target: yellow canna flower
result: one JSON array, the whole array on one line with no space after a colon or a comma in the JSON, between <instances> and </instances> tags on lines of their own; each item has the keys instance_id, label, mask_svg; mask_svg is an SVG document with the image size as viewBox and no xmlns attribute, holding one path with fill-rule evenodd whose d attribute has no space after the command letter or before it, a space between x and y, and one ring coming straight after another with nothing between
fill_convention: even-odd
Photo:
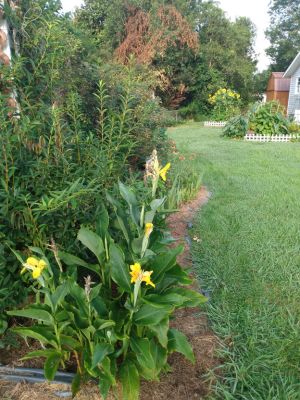
<instances>
[{"instance_id":1,"label":"yellow canna flower","mask_svg":"<svg viewBox=\"0 0 300 400\"><path fill-rule=\"evenodd\" d=\"M147 284L145 285L150 285L155 288L155 284L151 281L151 273L152 275L153 271L144 271L141 269L141 265L138 263L134 263L136 264L130 265L130 267L131 273L130 271L131 279L131 283L134 283L139 280L140 282L144 282Z\"/></svg>"},{"instance_id":2,"label":"yellow canna flower","mask_svg":"<svg viewBox=\"0 0 300 400\"><path fill-rule=\"evenodd\" d=\"M38 269L39 267L42 271L46 266L47 265L45 261L41 259L40 261L39 259L38 265Z\"/></svg>"},{"instance_id":3,"label":"yellow canna flower","mask_svg":"<svg viewBox=\"0 0 300 400\"><path fill-rule=\"evenodd\" d=\"M160 177L164 180L162 181L166 181L166 174L167 172L170 168L171 167L171 163L167 163L159 172Z\"/></svg>"},{"instance_id":4,"label":"yellow canna flower","mask_svg":"<svg viewBox=\"0 0 300 400\"><path fill-rule=\"evenodd\" d=\"M31 266L36 267L39 265L39 260L34 257L29 257L28 259L27 257L26 263Z\"/></svg>"},{"instance_id":5,"label":"yellow canna flower","mask_svg":"<svg viewBox=\"0 0 300 400\"><path fill-rule=\"evenodd\" d=\"M147 284L145 285L150 285L155 288L155 284L151 281L151 273L152 275L153 271L143 271L141 281L145 282Z\"/></svg>"},{"instance_id":6,"label":"yellow canna flower","mask_svg":"<svg viewBox=\"0 0 300 400\"><path fill-rule=\"evenodd\" d=\"M149 237L153 230L153 223L149 223L151 222L145 224L145 236L148 237Z\"/></svg>"},{"instance_id":7,"label":"yellow canna flower","mask_svg":"<svg viewBox=\"0 0 300 400\"><path fill-rule=\"evenodd\" d=\"M36 267L32 272L32 276L34 279L38 279L41 275L42 271L42 268L38 267Z\"/></svg>"},{"instance_id":8,"label":"yellow canna flower","mask_svg":"<svg viewBox=\"0 0 300 400\"><path fill-rule=\"evenodd\" d=\"M131 283L135 283L137 279L138 279L140 275L142 270L141 269L141 265L138 263L134 263L136 264L130 265L130 267L131 273L130 271L131 279Z\"/></svg>"},{"instance_id":9,"label":"yellow canna flower","mask_svg":"<svg viewBox=\"0 0 300 400\"><path fill-rule=\"evenodd\" d=\"M37 279L41 276L42 272L47 265L47 264L44 260L40 259L40 260L34 257L29 257L23 265L21 272L22 275L25 271L29 271L32 273L32 277L35 279Z\"/></svg>"}]
</instances>

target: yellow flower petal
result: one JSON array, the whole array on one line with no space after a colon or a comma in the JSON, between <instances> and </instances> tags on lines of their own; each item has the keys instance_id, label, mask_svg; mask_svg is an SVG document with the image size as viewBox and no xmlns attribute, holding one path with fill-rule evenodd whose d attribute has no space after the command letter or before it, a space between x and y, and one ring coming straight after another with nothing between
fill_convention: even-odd
<instances>
[{"instance_id":1,"label":"yellow flower petal","mask_svg":"<svg viewBox=\"0 0 300 400\"><path fill-rule=\"evenodd\" d=\"M170 168L171 167L171 163L167 163L159 172L160 177L164 180L162 181L166 181L166 174L167 172Z\"/></svg>"},{"instance_id":2,"label":"yellow flower petal","mask_svg":"<svg viewBox=\"0 0 300 400\"><path fill-rule=\"evenodd\" d=\"M131 271L136 272L134 271L139 271L139 272L141 271L141 267L140 263L136 263L132 265L130 265L130 267Z\"/></svg>"},{"instance_id":3,"label":"yellow flower petal","mask_svg":"<svg viewBox=\"0 0 300 400\"><path fill-rule=\"evenodd\" d=\"M39 260L34 257L29 257L28 259L27 257L26 263L32 266L37 267L39 263Z\"/></svg>"},{"instance_id":4,"label":"yellow flower petal","mask_svg":"<svg viewBox=\"0 0 300 400\"><path fill-rule=\"evenodd\" d=\"M145 285L152 285L150 286L155 287L155 285L151 280L151 273L152 275L153 271L144 271L142 277L142 279L141 280L147 284Z\"/></svg>"},{"instance_id":5,"label":"yellow flower petal","mask_svg":"<svg viewBox=\"0 0 300 400\"><path fill-rule=\"evenodd\" d=\"M136 281L139 277L141 273L141 265L138 263L134 263L136 264L130 265L130 267L131 273L130 271L131 279L131 283L135 283Z\"/></svg>"},{"instance_id":6,"label":"yellow flower petal","mask_svg":"<svg viewBox=\"0 0 300 400\"><path fill-rule=\"evenodd\" d=\"M39 267L42 271L47 265L45 261L41 259L38 263L38 269Z\"/></svg>"},{"instance_id":7,"label":"yellow flower petal","mask_svg":"<svg viewBox=\"0 0 300 400\"><path fill-rule=\"evenodd\" d=\"M32 275L32 277L35 279L37 279L41 276L42 270L41 268L37 267L33 270Z\"/></svg>"}]
</instances>

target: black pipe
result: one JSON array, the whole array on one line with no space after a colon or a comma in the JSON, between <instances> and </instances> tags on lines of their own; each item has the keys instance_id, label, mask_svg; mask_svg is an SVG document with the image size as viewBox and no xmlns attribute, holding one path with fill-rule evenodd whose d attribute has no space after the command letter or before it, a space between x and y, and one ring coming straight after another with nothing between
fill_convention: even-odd
<instances>
[{"instance_id":1,"label":"black pipe","mask_svg":"<svg viewBox=\"0 0 300 400\"><path fill-rule=\"evenodd\" d=\"M45 378L43 369L19 368L14 368L2 365L0 365L0 380L15 381L13 382L19 381L37 383L48 381ZM55 376L54 380L52 382L56 384L68 384L70 385L75 375L75 374L71 373L63 372L58 371Z\"/></svg>"}]
</instances>

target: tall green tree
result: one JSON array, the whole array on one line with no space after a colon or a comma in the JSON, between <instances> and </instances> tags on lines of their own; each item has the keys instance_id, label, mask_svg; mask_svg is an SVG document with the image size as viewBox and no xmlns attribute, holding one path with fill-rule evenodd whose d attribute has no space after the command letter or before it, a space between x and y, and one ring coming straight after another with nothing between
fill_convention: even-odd
<instances>
[{"instance_id":1,"label":"tall green tree","mask_svg":"<svg viewBox=\"0 0 300 400\"><path fill-rule=\"evenodd\" d=\"M270 17L270 26L266 33L270 41L271 45L267 50L267 54L271 57L272 61L271 67L273 71L285 71L288 67L296 55L300 50L300 4L299 0L271 0L269 11Z\"/></svg>"},{"instance_id":2,"label":"tall green tree","mask_svg":"<svg viewBox=\"0 0 300 400\"><path fill-rule=\"evenodd\" d=\"M199 52L194 62L194 83L190 91L190 99L197 103L199 112L206 112L208 106L207 102L208 94L213 92L223 86L231 87L240 93L244 101L247 102L251 100L253 95L253 78L256 68L256 63L254 49L255 29L251 21L247 18L241 17L232 22L226 16L223 10L214 2L208 1L200 4L197 19L197 29L199 37Z\"/></svg>"}]
</instances>

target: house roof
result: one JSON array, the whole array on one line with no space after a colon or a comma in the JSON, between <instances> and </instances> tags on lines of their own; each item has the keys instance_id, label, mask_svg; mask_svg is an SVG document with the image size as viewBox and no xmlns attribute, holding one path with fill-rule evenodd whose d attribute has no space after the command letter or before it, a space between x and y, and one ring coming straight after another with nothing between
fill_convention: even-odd
<instances>
[{"instance_id":1,"label":"house roof","mask_svg":"<svg viewBox=\"0 0 300 400\"><path fill-rule=\"evenodd\" d=\"M284 74L284 78L291 78L300 66L300 52L299 52L293 61L285 72Z\"/></svg>"},{"instance_id":2,"label":"house roof","mask_svg":"<svg viewBox=\"0 0 300 400\"><path fill-rule=\"evenodd\" d=\"M290 78L284 78L284 72L272 72L268 83L267 91L286 92L288 92L290 88Z\"/></svg>"}]
</instances>

